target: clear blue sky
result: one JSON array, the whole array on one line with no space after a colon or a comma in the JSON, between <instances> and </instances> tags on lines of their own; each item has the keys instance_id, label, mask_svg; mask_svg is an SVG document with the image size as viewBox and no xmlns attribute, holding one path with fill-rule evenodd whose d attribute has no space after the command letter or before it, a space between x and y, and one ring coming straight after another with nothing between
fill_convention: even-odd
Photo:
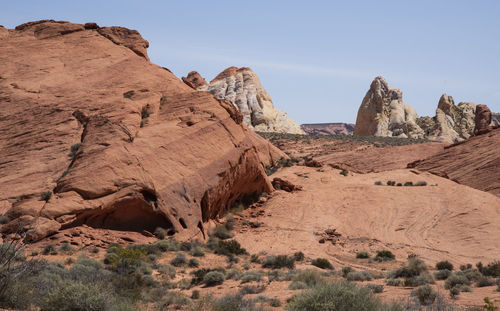
<instances>
[{"instance_id":1,"label":"clear blue sky","mask_svg":"<svg viewBox=\"0 0 500 311\"><path fill-rule=\"evenodd\" d=\"M436 1L254 1L103 1L43 1L37 0L5 1L1 3L0 24L10 28L25 22L42 19L66 20L81 23L93 21L102 26L117 25L139 30L150 43L149 54L152 62L169 68L179 77L197 69L208 81L225 68L233 65L250 67L258 74L277 107L283 110L300 123L327 122L354 122L358 108L373 78L378 75L384 76L391 86L402 89L404 101L414 107L419 115L434 115L438 100L442 93L453 95L455 102L468 101L488 105L493 111L500 112L500 1Z\"/></svg>"}]
</instances>

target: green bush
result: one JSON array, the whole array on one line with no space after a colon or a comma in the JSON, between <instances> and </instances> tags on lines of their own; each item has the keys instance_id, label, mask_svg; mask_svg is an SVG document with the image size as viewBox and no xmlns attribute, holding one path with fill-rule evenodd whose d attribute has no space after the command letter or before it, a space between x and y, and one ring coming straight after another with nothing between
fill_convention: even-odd
<instances>
[{"instance_id":1,"label":"green bush","mask_svg":"<svg viewBox=\"0 0 500 311\"><path fill-rule=\"evenodd\" d=\"M191 256L197 257L201 257L205 256L205 252L202 248L198 246L195 246L191 248L190 252Z\"/></svg>"},{"instance_id":2,"label":"green bush","mask_svg":"<svg viewBox=\"0 0 500 311\"><path fill-rule=\"evenodd\" d=\"M74 250L69 243L65 242L61 243L61 244L59 248L59 251L66 253L69 253L73 251Z\"/></svg>"},{"instance_id":3,"label":"green bush","mask_svg":"<svg viewBox=\"0 0 500 311\"><path fill-rule=\"evenodd\" d=\"M463 274L460 274L456 272L449 276L446 281L444 285L446 289L451 289L458 286L459 287L462 285L470 285L471 281Z\"/></svg>"},{"instance_id":4,"label":"green bush","mask_svg":"<svg viewBox=\"0 0 500 311\"><path fill-rule=\"evenodd\" d=\"M446 269L442 270L438 270L438 271L434 273L434 278L437 280L445 280L451 275L451 271Z\"/></svg>"},{"instance_id":5,"label":"green bush","mask_svg":"<svg viewBox=\"0 0 500 311\"><path fill-rule=\"evenodd\" d=\"M413 183L409 181L408 181L404 183L404 186L413 186Z\"/></svg>"},{"instance_id":6,"label":"green bush","mask_svg":"<svg viewBox=\"0 0 500 311\"><path fill-rule=\"evenodd\" d=\"M154 234L158 239L163 240L167 235L167 234L166 230L160 227L157 227L154 232Z\"/></svg>"},{"instance_id":7,"label":"green bush","mask_svg":"<svg viewBox=\"0 0 500 311\"><path fill-rule=\"evenodd\" d=\"M391 309L390 306L383 304L379 299L375 298L372 291L367 288L359 288L353 284L348 282L339 282L337 283L323 283L293 297L286 306L286 310L291 311L326 311L335 310L344 311L355 310L372 311L399 310L397 309Z\"/></svg>"},{"instance_id":8,"label":"green bush","mask_svg":"<svg viewBox=\"0 0 500 311\"><path fill-rule=\"evenodd\" d=\"M107 303L109 299L108 295L100 288L93 284L83 284L78 282L66 281L64 285L55 289L49 293L42 306L42 310L47 311L97 311L106 310Z\"/></svg>"},{"instance_id":9,"label":"green bush","mask_svg":"<svg viewBox=\"0 0 500 311\"><path fill-rule=\"evenodd\" d=\"M427 272L424 272L418 275L419 276L408 277L404 279L404 286L411 287L415 287L428 284L435 284L434 280L431 275Z\"/></svg>"},{"instance_id":10,"label":"green bush","mask_svg":"<svg viewBox=\"0 0 500 311\"><path fill-rule=\"evenodd\" d=\"M300 262L304 260L305 258L304 253L300 251L299 252L295 252L293 256L295 260L295 261Z\"/></svg>"},{"instance_id":11,"label":"green bush","mask_svg":"<svg viewBox=\"0 0 500 311\"><path fill-rule=\"evenodd\" d=\"M348 266L344 267L342 269L342 275L345 279L349 273L355 271L352 267Z\"/></svg>"},{"instance_id":12,"label":"green bush","mask_svg":"<svg viewBox=\"0 0 500 311\"><path fill-rule=\"evenodd\" d=\"M240 279L241 281L241 283L256 282L257 282L261 280L261 275L257 272L252 271L248 271L243 274Z\"/></svg>"},{"instance_id":13,"label":"green bush","mask_svg":"<svg viewBox=\"0 0 500 311\"><path fill-rule=\"evenodd\" d=\"M116 246L108 249L108 254L106 255L105 262L110 265L111 269L119 274L123 275L127 275L136 272L139 268L145 264L144 261L146 255L145 251L141 249L131 248L125 248L125 249L120 246Z\"/></svg>"},{"instance_id":14,"label":"green bush","mask_svg":"<svg viewBox=\"0 0 500 311\"><path fill-rule=\"evenodd\" d=\"M215 300L214 302L210 303L210 310L215 311L256 311L263 309L256 307L255 303L251 300L247 300L243 299L243 296L239 295L225 295ZM197 308L200 310L203 308Z\"/></svg>"},{"instance_id":15,"label":"green bush","mask_svg":"<svg viewBox=\"0 0 500 311\"><path fill-rule=\"evenodd\" d=\"M394 260L395 258L395 256L391 251L387 250L381 250L379 251L378 251L376 256L375 259L377 261L387 261Z\"/></svg>"},{"instance_id":16,"label":"green bush","mask_svg":"<svg viewBox=\"0 0 500 311\"><path fill-rule=\"evenodd\" d=\"M487 276L496 277L500 277L500 261L495 261L491 263L490 263L485 267L480 263L477 264L478 269L483 275Z\"/></svg>"},{"instance_id":17,"label":"green bush","mask_svg":"<svg viewBox=\"0 0 500 311\"><path fill-rule=\"evenodd\" d=\"M390 286L394 286L398 287L400 286L404 286L404 281L402 279L398 279L390 278L386 280L386 285Z\"/></svg>"},{"instance_id":18,"label":"green bush","mask_svg":"<svg viewBox=\"0 0 500 311\"><path fill-rule=\"evenodd\" d=\"M224 274L218 271L211 271L207 273L206 274L203 279L203 283L207 286L214 286L222 284L224 282L225 278Z\"/></svg>"},{"instance_id":19,"label":"green bush","mask_svg":"<svg viewBox=\"0 0 500 311\"><path fill-rule=\"evenodd\" d=\"M196 268L200 266L200 261L195 258L190 258L188 262L188 266L194 268L192 267Z\"/></svg>"},{"instance_id":20,"label":"green bush","mask_svg":"<svg viewBox=\"0 0 500 311\"><path fill-rule=\"evenodd\" d=\"M171 237L165 240L161 240L154 243L153 242L153 246L157 247L161 252L174 251L178 251L180 248L178 241Z\"/></svg>"},{"instance_id":21,"label":"green bush","mask_svg":"<svg viewBox=\"0 0 500 311\"><path fill-rule=\"evenodd\" d=\"M387 185L390 186L395 186L396 182L394 181L389 180L388 182L387 180Z\"/></svg>"},{"instance_id":22,"label":"green bush","mask_svg":"<svg viewBox=\"0 0 500 311\"><path fill-rule=\"evenodd\" d=\"M192 304L191 299L190 299L183 294L179 292L167 292L167 294L163 296L161 300L158 305L159 305L159 310L179 310L183 309L184 306L188 306Z\"/></svg>"},{"instance_id":23,"label":"green bush","mask_svg":"<svg viewBox=\"0 0 500 311\"><path fill-rule=\"evenodd\" d=\"M447 270L451 271L453 270L453 266L450 262L446 260L447 261L441 261L437 263L436 264L436 269L439 270Z\"/></svg>"},{"instance_id":24,"label":"green bush","mask_svg":"<svg viewBox=\"0 0 500 311\"><path fill-rule=\"evenodd\" d=\"M48 202L52 196L52 192L51 191L48 191L41 193L40 200L43 201Z\"/></svg>"},{"instance_id":25,"label":"green bush","mask_svg":"<svg viewBox=\"0 0 500 311\"><path fill-rule=\"evenodd\" d=\"M403 267L396 270L390 272L389 274L389 278L402 278L400 277L409 278L419 276L422 272L426 272L427 271L427 267L425 263L420 259L413 257L408 260L407 265L403 266Z\"/></svg>"},{"instance_id":26,"label":"green bush","mask_svg":"<svg viewBox=\"0 0 500 311\"><path fill-rule=\"evenodd\" d=\"M419 181L414 185L417 186L427 186L427 182L425 181Z\"/></svg>"},{"instance_id":27,"label":"green bush","mask_svg":"<svg viewBox=\"0 0 500 311\"><path fill-rule=\"evenodd\" d=\"M370 290L375 294L380 293L382 293L384 289L384 286L382 285L372 284L368 284L364 287Z\"/></svg>"},{"instance_id":28,"label":"green bush","mask_svg":"<svg viewBox=\"0 0 500 311\"><path fill-rule=\"evenodd\" d=\"M216 245L214 251L217 254L229 256L232 255L242 255L247 253L245 249L241 247L241 245L235 240L231 240L227 241L219 240Z\"/></svg>"},{"instance_id":29,"label":"green bush","mask_svg":"<svg viewBox=\"0 0 500 311\"><path fill-rule=\"evenodd\" d=\"M213 230L212 235L222 240L224 240L232 238L233 236L225 226L221 225L222 226L218 226Z\"/></svg>"},{"instance_id":30,"label":"green bush","mask_svg":"<svg viewBox=\"0 0 500 311\"><path fill-rule=\"evenodd\" d=\"M342 169L340 173L340 174L344 176L348 176L348 171L346 169Z\"/></svg>"},{"instance_id":31,"label":"green bush","mask_svg":"<svg viewBox=\"0 0 500 311\"><path fill-rule=\"evenodd\" d=\"M173 258L170 263L174 266L177 267L179 267L187 264L188 261L184 253L179 253L181 252L177 253L176 257Z\"/></svg>"},{"instance_id":32,"label":"green bush","mask_svg":"<svg viewBox=\"0 0 500 311\"><path fill-rule=\"evenodd\" d=\"M412 293L412 294L416 296L421 304L424 305L428 305L433 304L436 299L437 295L437 294L430 285L424 285L419 287Z\"/></svg>"},{"instance_id":33,"label":"green bush","mask_svg":"<svg viewBox=\"0 0 500 311\"><path fill-rule=\"evenodd\" d=\"M165 275L169 277L171 279L175 278L176 274L176 270L173 266L167 265L162 265L158 266L157 270L161 275Z\"/></svg>"},{"instance_id":34,"label":"green bush","mask_svg":"<svg viewBox=\"0 0 500 311\"><path fill-rule=\"evenodd\" d=\"M356 258L361 259L365 259L370 258L370 254L366 251L358 251L356 254Z\"/></svg>"},{"instance_id":35,"label":"green bush","mask_svg":"<svg viewBox=\"0 0 500 311\"><path fill-rule=\"evenodd\" d=\"M294 257L290 257L286 255L278 255L276 256L268 256L263 260L262 265L263 268L279 269L284 268L294 269L295 265L295 261Z\"/></svg>"},{"instance_id":36,"label":"green bush","mask_svg":"<svg viewBox=\"0 0 500 311\"><path fill-rule=\"evenodd\" d=\"M354 272L350 272L346 275L346 279L349 281L369 281L373 279L373 278L370 272L366 271L352 271Z\"/></svg>"},{"instance_id":37,"label":"green bush","mask_svg":"<svg viewBox=\"0 0 500 311\"><path fill-rule=\"evenodd\" d=\"M72 158L74 158L81 145L80 143L75 143L77 144L73 144L70 149L70 154L68 155Z\"/></svg>"},{"instance_id":38,"label":"green bush","mask_svg":"<svg viewBox=\"0 0 500 311\"><path fill-rule=\"evenodd\" d=\"M292 278L292 284L298 282L302 283L306 285L306 287L312 287L324 282L325 282L324 278L321 275L317 270L309 269L305 269L307 270L302 270L297 272Z\"/></svg>"},{"instance_id":39,"label":"green bush","mask_svg":"<svg viewBox=\"0 0 500 311\"><path fill-rule=\"evenodd\" d=\"M311 263L312 265L322 269L326 269L333 270L334 268L332 265L327 259L323 258L316 258L318 259L314 259Z\"/></svg>"},{"instance_id":40,"label":"green bush","mask_svg":"<svg viewBox=\"0 0 500 311\"><path fill-rule=\"evenodd\" d=\"M486 276L481 276L480 278L476 280L476 286L479 287L485 287L494 285L495 283L492 279Z\"/></svg>"},{"instance_id":41,"label":"green bush","mask_svg":"<svg viewBox=\"0 0 500 311\"><path fill-rule=\"evenodd\" d=\"M450 295L451 298L455 299L460 293L460 286L457 286L453 287L449 289Z\"/></svg>"}]
</instances>

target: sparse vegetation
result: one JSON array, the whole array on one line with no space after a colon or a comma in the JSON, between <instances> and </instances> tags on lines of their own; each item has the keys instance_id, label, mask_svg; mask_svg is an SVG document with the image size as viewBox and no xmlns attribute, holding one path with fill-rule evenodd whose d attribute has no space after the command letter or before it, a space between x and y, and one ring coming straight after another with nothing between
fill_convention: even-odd
<instances>
[{"instance_id":1,"label":"sparse vegetation","mask_svg":"<svg viewBox=\"0 0 500 311\"><path fill-rule=\"evenodd\" d=\"M436 264L436 269L439 270L447 270L452 271L454 267L453 266L449 261L441 261L437 263Z\"/></svg>"},{"instance_id":2,"label":"sparse vegetation","mask_svg":"<svg viewBox=\"0 0 500 311\"><path fill-rule=\"evenodd\" d=\"M412 294L416 296L421 304L424 305L429 305L433 303L436 299L437 298L437 294L431 286L427 285L423 285L423 286L418 287Z\"/></svg>"},{"instance_id":3,"label":"sparse vegetation","mask_svg":"<svg viewBox=\"0 0 500 311\"><path fill-rule=\"evenodd\" d=\"M170 263L174 266L177 267L179 267L187 264L188 261L184 253L179 253L181 252L177 253L176 257L173 258Z\"/></svg>"},{"instance_id":4,"label":"sparse vegetation","mask_svg":"<svg viewBox=\"0 0 500 311\"><path fill-rule=\"evenodd\" d=\"M81 143L75 143L77 144L73 144L70 149L70 154L68 155L72 158L74 158L79 149L81 145Z\"/></svg>"},{"instance_id":5,"label":"sparse vegetation","mask_svg":"<svg viewBox=\"0 0 500 311\"><path fill-rule=\"evenodd\" d=\"M342 169L340 173L340 174L344 176L348 176L349 172L345 169Z\"/></svg>"},{"instance_id":6,"label":"sparse vegetation","mask_svg":"<svg viewBox=\"0 0 500 311\"><path fill-rule=\"evenodd\" d=\"M375 259L377 261L385 261L394 260L395 258L395 256L391 251L387 250L381 250L379 251L378 251L376 256Z\"/></svg>"},{"instance_id":7,"label":"sparse vegetation","mask_svg":"<svg viewBox=\"0 0 500 311\"><path fill-rule=\"evenodd\" d=\"M41 192L40 200L43 201L47 202L51 199L52 195L52 192L51 191L47 191L42 193Z\"/></svg>"},{"instance_id":8,"label":"sparse vegetation","mask_svg":"<svg viewBox=\"0 0 500 311\"><path fill-rule=\"evenodd\" d=\"M222 240L224 240L232 238L233 236L225 226L221 225L219 226L217 226L212 233L212 235Z\"/></svg>"},{"instance_id":9,"label":"sparse vegetation","mask_svg":"<svg viewBox=\"0 0 500 311\"><path fill-rule=\"evenodd\" d=\"M299 262L303 261L305 257L303 252L299 251L300 252L295 252L293 256L295 261Z\"/></svg>"},{"instance_id":10,"label":"sparse vegetation","mask_svg":"<svg viewBox=\"0 0 500 311\"><path fill-rule=\"evenodd\" d=\"M318 259L314 259L311 263L312 265L322 269L326 269L333 270L334 268L332 264L327 260L329 259L321 258L316 258Z\"/></svg>"},{"instance_id":11,"label":"sparse vegetation","mask_svg":"<svg viewBox=\"0 0 500 311\"><path fill-rule=\"evenodd\" d=\"M166 235L167 235L166 230L160 227L157 227L154 232L154 234L157 238L161 240L165 239Z\"/></svg>"},{"instance_id":12,"label":"sparse vegetation","mask_svg":"<svg viewBox=\"0 0 500 311\"><path fill-rule=\"evenodd\" d=\"M370 272L366 271L351 271L353 272L349 272L346 276L346 279L349 281L369 281L373 279L372 275Z\"/></svg>"},{"instance_id":13,"label":"sparse vegetation","mask_svg":"<svg viewBox=\"0 0 500 311\"><path fill-rule=\"evenodd\" d=\"M295 265L295 261L294 257L290 257L286 255L279 255L275 256L269 256L264 259L262 263L262 267L265 268L278 269L285 268L294 269Z\"/></svg>"},{"instance_id":14,"label":"sparse vegetation","mask_svg":"<svg viewBox=\"0 0 500 311\"><path fill-rule=\"evenodd\" d=\"M370 258L370 254L366 251L358 251L356 254L356 258L361 259L365 259Z\"/></svg>"},{"instance_id":15,"label":"sparse vegetation","mask_svg":"<svg viewBox=\"0 0 500 311\"><path fill-rule=\"evenodd\" d=\"M218 271L211 271L207 273L206 274L203 279L203 283L207 286L213 286L222 284L225 280L225 278L224 274Z\"/></svg>"},{"instance_id":16,"label":"sparse vegetation","mask_svg":"<svg viewBox=\"0 0 500 311\"><path fill-rule=\"evenodd\" d=\"M383 185L382 181L377 181L373 184L378 185L380 185L378 186Z\"/></svg>"}]
</instances>

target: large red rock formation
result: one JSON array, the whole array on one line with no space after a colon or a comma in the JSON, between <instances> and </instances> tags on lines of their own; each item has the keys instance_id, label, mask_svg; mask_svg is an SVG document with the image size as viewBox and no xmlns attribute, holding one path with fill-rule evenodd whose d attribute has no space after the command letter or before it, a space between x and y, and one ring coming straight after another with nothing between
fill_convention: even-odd
<instances>
[{"instance_id":1,"label":"large red rock formation","mask_svg":"<svg viewBox=\"0 0 500 311\"><path fill-rule=\"evenodd\" d=\"M60 229L85 224L97 228L142 231L163 227L173 232L204 234L203 222L219 215L241 197L263 191L270 192L273 188L263 169L285 155L241 123L241 116L231 104L215 99L211 93L196 91L185 85L170 72L149 62L146 49L148 44L138 32L119 27L100 28L96 25L84 25L52 21L41 21L21 25L0 37L0 213L9 215L12 221L0 228L4 234L19 228L27 232L27 240L38 240Z\"/></svg>"},{"instance_id":2,"label":"large red rock formation","mask_svg":"<svg viewBox=\"0 0 500 311\"><path fill-rule=\"evenodd\" d=\"M183 82L194 89L198 89L198 88L207 84L206 80L196 71L192 71L188 73L187 77L182 77Z\"/></svg>"},{"instance_id":3,"label":"large red rock formation","mask_svg":"<svg viewBox=\"0 0 500 311\"><path fill-rule=\"evenodd\" d=\"M490 109L485 105L478 105L476 106L475 117L475 124L474 135L480 135L486 133L491 130L491 126L490 126L492 119L492 115Z\"/></svg>"},{"instance_id":4,"label":"large red rock formation","mask_svg":"<svg viewBox=\"0 0 500 311\"><path fill-rule=\"evenodd\" d=\"M423 160L412 162L408 166L419 170L428 171L439 176L448 178L458 183L462 184L500 196L500 157L498 149L493 146L500 146L500 127L486 134L473 137L465 141L446 147L443 151Z\"/></svg>"}]
</instances>

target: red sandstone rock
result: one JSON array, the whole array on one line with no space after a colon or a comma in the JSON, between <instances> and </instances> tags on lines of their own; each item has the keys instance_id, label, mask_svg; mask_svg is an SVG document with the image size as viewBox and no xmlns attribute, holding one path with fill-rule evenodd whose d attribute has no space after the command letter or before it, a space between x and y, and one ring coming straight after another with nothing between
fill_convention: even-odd
<instances>
[{"instance_id":1,"label":"red sandstone rock","mask_svg":"<svg viewBox=\"0 0 500 311\"><path fill-rule=\"evenodd\" d=\"M490 109L485 105L477 105L476 107L475 118L475 124L474 135L479 135L484 134L488 132L492 129L490 125L491 124L492 116Z\"/></svg>"},{"instance_id":2,"label":"red sandstone rock","mask_svg":"<svg viewBox=\"0 0 500 311\"><path fill-rule=\"evenodd\" d=\"M303 189L299 186L297 186L287 181L280 178L274 178L272 182L272 184L276 190L277 189L283 190L289 192L297 191Z\"/></svg>"},{"instance_id":3,"label":"red sandstone rock","mask_svg":"<svg viewBox=\"0 0 500 311\"><path fill-rule=\"evenodd\" d=\"M188 73L187 77L182 77L183 82L194 89L197 89L202 86L207 84L206 80L196 71L192 71Z\"/></svg>"},{"instance_id":4,"label":"red sandstone rock","mask_svg":"<svg viewBox=\"0 0 500 311\"><path fill-rule=\"evenodd\" d=\"M0 231L6 234L20 228L27 233L27 240L34 241L63 229L80 226L138 232L146 231L153 232L157 226L184 234L205 234L204 221L218 216L242 196L257 192L271 192L273 188L263 167L271 165L285 155L241 123L241 117L233 106L217 100L207 92L198 92L187 86L170 72L147 61L146 44L138 32L119 27L101 28L97 31L66 22L42 21L22 25L1 39L0 54L0 160L0 207L17 218L0 227ZM49 202L40 201L41 193L49 191L53 193Z\"/></svg>"},{"instance_id":5,"label":"red sandstone rock","mask_svg":"<svg viewBox=\"0 0 500 311\"><path fill-rule=\"evenodd\" d=\"M321 163L315 160L308 160L310 161L305 161L304 164L305 166L310 167L319 167L317 168L324 166Z\"/></svg>"}]
</instances>

